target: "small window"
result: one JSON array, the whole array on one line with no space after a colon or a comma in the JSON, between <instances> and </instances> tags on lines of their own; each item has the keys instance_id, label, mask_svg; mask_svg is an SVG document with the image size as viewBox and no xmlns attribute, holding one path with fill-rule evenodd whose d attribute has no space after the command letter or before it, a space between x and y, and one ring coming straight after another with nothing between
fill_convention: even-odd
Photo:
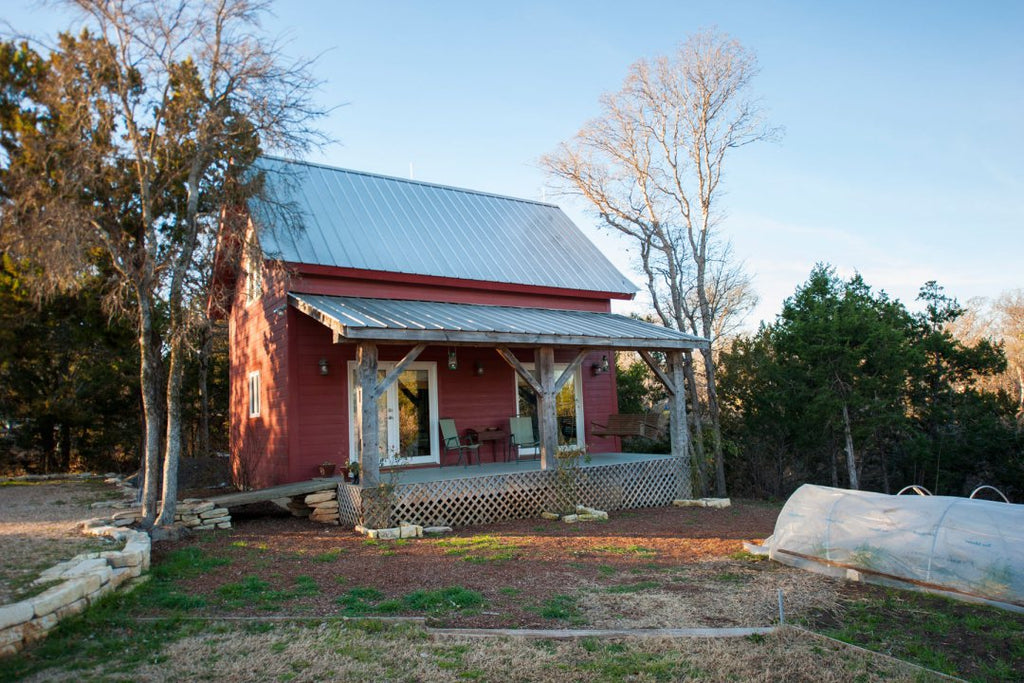
<instances>
[{"instance_id":1,"label":"small window","mask_svg":"<svg viewBox=\"0 0 1024 683\"><path fill-rule=\"evenodd\" d=\"M248 374L249 404L249 417L259 417L261 404L260 395L260 375L259 371L255 371Z\"/></svg>"},{"instance_id":2,"label":"small window","mask_svg":"<svg viewBox=\"0 0 1024 683\"><path fill-rule=\"evenodd\" d=\"M247 306L252 304L260 299L263 293L263 270L261 261L257 258L248 257L246 260L246 280L245 289Z\"/></svg>"}]
</instances>

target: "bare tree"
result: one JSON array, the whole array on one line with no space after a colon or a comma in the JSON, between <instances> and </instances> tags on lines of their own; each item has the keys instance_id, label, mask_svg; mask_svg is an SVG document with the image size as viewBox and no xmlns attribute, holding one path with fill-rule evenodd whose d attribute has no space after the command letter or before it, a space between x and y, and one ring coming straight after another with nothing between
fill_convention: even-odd
<instances>
[{"instance_id":1,"label":"bare tree","mask_svg":"<svg viewBox=\"0 0 1024 683\"><path fill-rule=\"evenodd\" d=\"M731 257L729 244L718 231L722 215L718 205L725 162L730 149L775 137L778 131L765 124L758 101L748 94L757 69L755 56L734 40L711 29L690 36L673 56L637 61L632 67L620 91L602 96L603 113L540 162L569 193L582 196L593 206L605 225L633 239L639 247L639 263L656 312L664 324L712 339L712 349L703 350L704 394L712 429L717 492L725 494L718 401L714 381L714 360L717 338L755 303L747 278Z\"/></svg>"},{"instance_id":2,"label":"bare tree","mask_svg":"<svg viewBox=\"0 0 1024 683\"><path fill-rule=\"evenodd\" d=\"M321 138L312 125L322 113L310 101L316 82L308 75L309 62L284 60L279 43L260 34L258 23L270 3L251 0L67 0L84 14L90 29L77 37L62 35L37 88L25 93L31 101L24 120L31 122L5 174L4 249L39 268L41 291L74 288L82 272L98 269L109 274L111 305L130 314L137 323L145 426L143 508L146 523L173 521L181 440L183 367L196 328L201 328L222 209L239 204L258 187L245 172L263 148L300 152ZM162 511L156 521L158 477L163 452Z\"/></svg>"}]
</instances>

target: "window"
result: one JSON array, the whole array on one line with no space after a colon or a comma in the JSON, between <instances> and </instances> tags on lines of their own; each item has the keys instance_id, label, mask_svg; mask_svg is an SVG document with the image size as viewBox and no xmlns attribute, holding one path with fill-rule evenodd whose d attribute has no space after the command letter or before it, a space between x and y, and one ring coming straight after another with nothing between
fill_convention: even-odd
<instances>
[{"instance_id":1,"label":"window","mask_svg":"<svg viewBox=\"0 0 1024 683\"><path fill-rule=\"evenodd\" d=\"M255 371L248 374L249 408L249 417L259 417L261 404L260 395L260 375L259 371Z\"/></svg>"},{"instance_id":2,"label":"window","mask_svg":"<svg viewBox=\"0 0 1024 683\"><path fill-rule=\"evenodd\" d=\"M262 263L260 259L247 254L245 261L246 281L245 287L246 301L246 306L250 305L259 300L263 292L263 272Z\"/></svg>"}]
</instances>

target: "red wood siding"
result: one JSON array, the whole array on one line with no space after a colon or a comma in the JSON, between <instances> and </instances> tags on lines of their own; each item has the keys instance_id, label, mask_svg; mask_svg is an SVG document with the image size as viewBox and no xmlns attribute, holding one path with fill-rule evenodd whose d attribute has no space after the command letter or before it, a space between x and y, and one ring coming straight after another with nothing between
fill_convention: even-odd
<instances>
[{"instance_id":1,"label":"red wood siding","mask_svg":"<svg viewBox=\"0 0 1024 683\"><path fill-rule=\"evenodd\" d=\"M384 273L376 280L365 277L331 277L319 273L289 278L268 276L263 300L246 307L244 278L238 281L230 315L231 367L231 454L236 476L246 472L249 486L260 487L312 478L321 462L345 463L349 453L349 413L348 362L356 357L353 344L334 344L330 330L287 304L285 289L304 293L498 305L525 306L609 312L611 300L586 293L476 289L440 282L393 281ZM460 367L455 372L447 369L447 347L429 347L417 360L437 363L438 417L453 417L461 432L470 427L505 427L516 410L515 373L491 348L456 347ZM581 369L586 442L593 453L619 450L618 440L593 437L590 426L616 411L615 372L594 376L590 367L606 354L614 366L614 355L611 350L590 352ZM261 417L249 419L247 375L259 369L262 382ZM380 345L380 361L398 361L410 350L408 346ZM576 354L571 348L555 352L557 363L569 363ZM516 351L522 360L532 363L533 351L527 349ZM320 375L319 359L327 359L329 374ZM492 460L489 443L481 448L485 462ZM485 367L482 377L473 373L477 360ZM443 459L445 464L454 463L456 455Z\"/></svg>"}]
</instances>

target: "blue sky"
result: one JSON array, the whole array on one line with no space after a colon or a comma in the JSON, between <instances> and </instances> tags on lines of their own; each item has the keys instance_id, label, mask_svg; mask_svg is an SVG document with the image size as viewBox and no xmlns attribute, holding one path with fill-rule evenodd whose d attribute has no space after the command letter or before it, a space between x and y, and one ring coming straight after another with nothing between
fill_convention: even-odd
<instances>
[{"instance_id":1,"label":"blue sky","mask_svg":"<svg viewBox=\"0 0 1024 683\"><path fill-rule=\"evenodd\" d=\"M322 104L335 107L324 127L340 142L310 156L313 161L408 178L411 164L416 179L557 202L631 278L627 245L601 229L582 204L552 195L537 160L598 113L599 94L619 88L631 62L669 52L690 33L714 25L757 53L762 70L754 84L773 122L787 130L781 141L741 149L728 161L723 229L752 274L762 303L748 321L771 320L817 260L833 263L844 276L859 270L869 284L911 305L920 285L933 278L961 301L1024 286L1019 266L1024 251L1024 3L1020 2L522 2L278 2L266 30L287 35L293 55L321 55L315 70L324 81ZM46 35L70 24L69 16L10 0L0 15L16 29Z\"/></svg>"}]
</instances>

